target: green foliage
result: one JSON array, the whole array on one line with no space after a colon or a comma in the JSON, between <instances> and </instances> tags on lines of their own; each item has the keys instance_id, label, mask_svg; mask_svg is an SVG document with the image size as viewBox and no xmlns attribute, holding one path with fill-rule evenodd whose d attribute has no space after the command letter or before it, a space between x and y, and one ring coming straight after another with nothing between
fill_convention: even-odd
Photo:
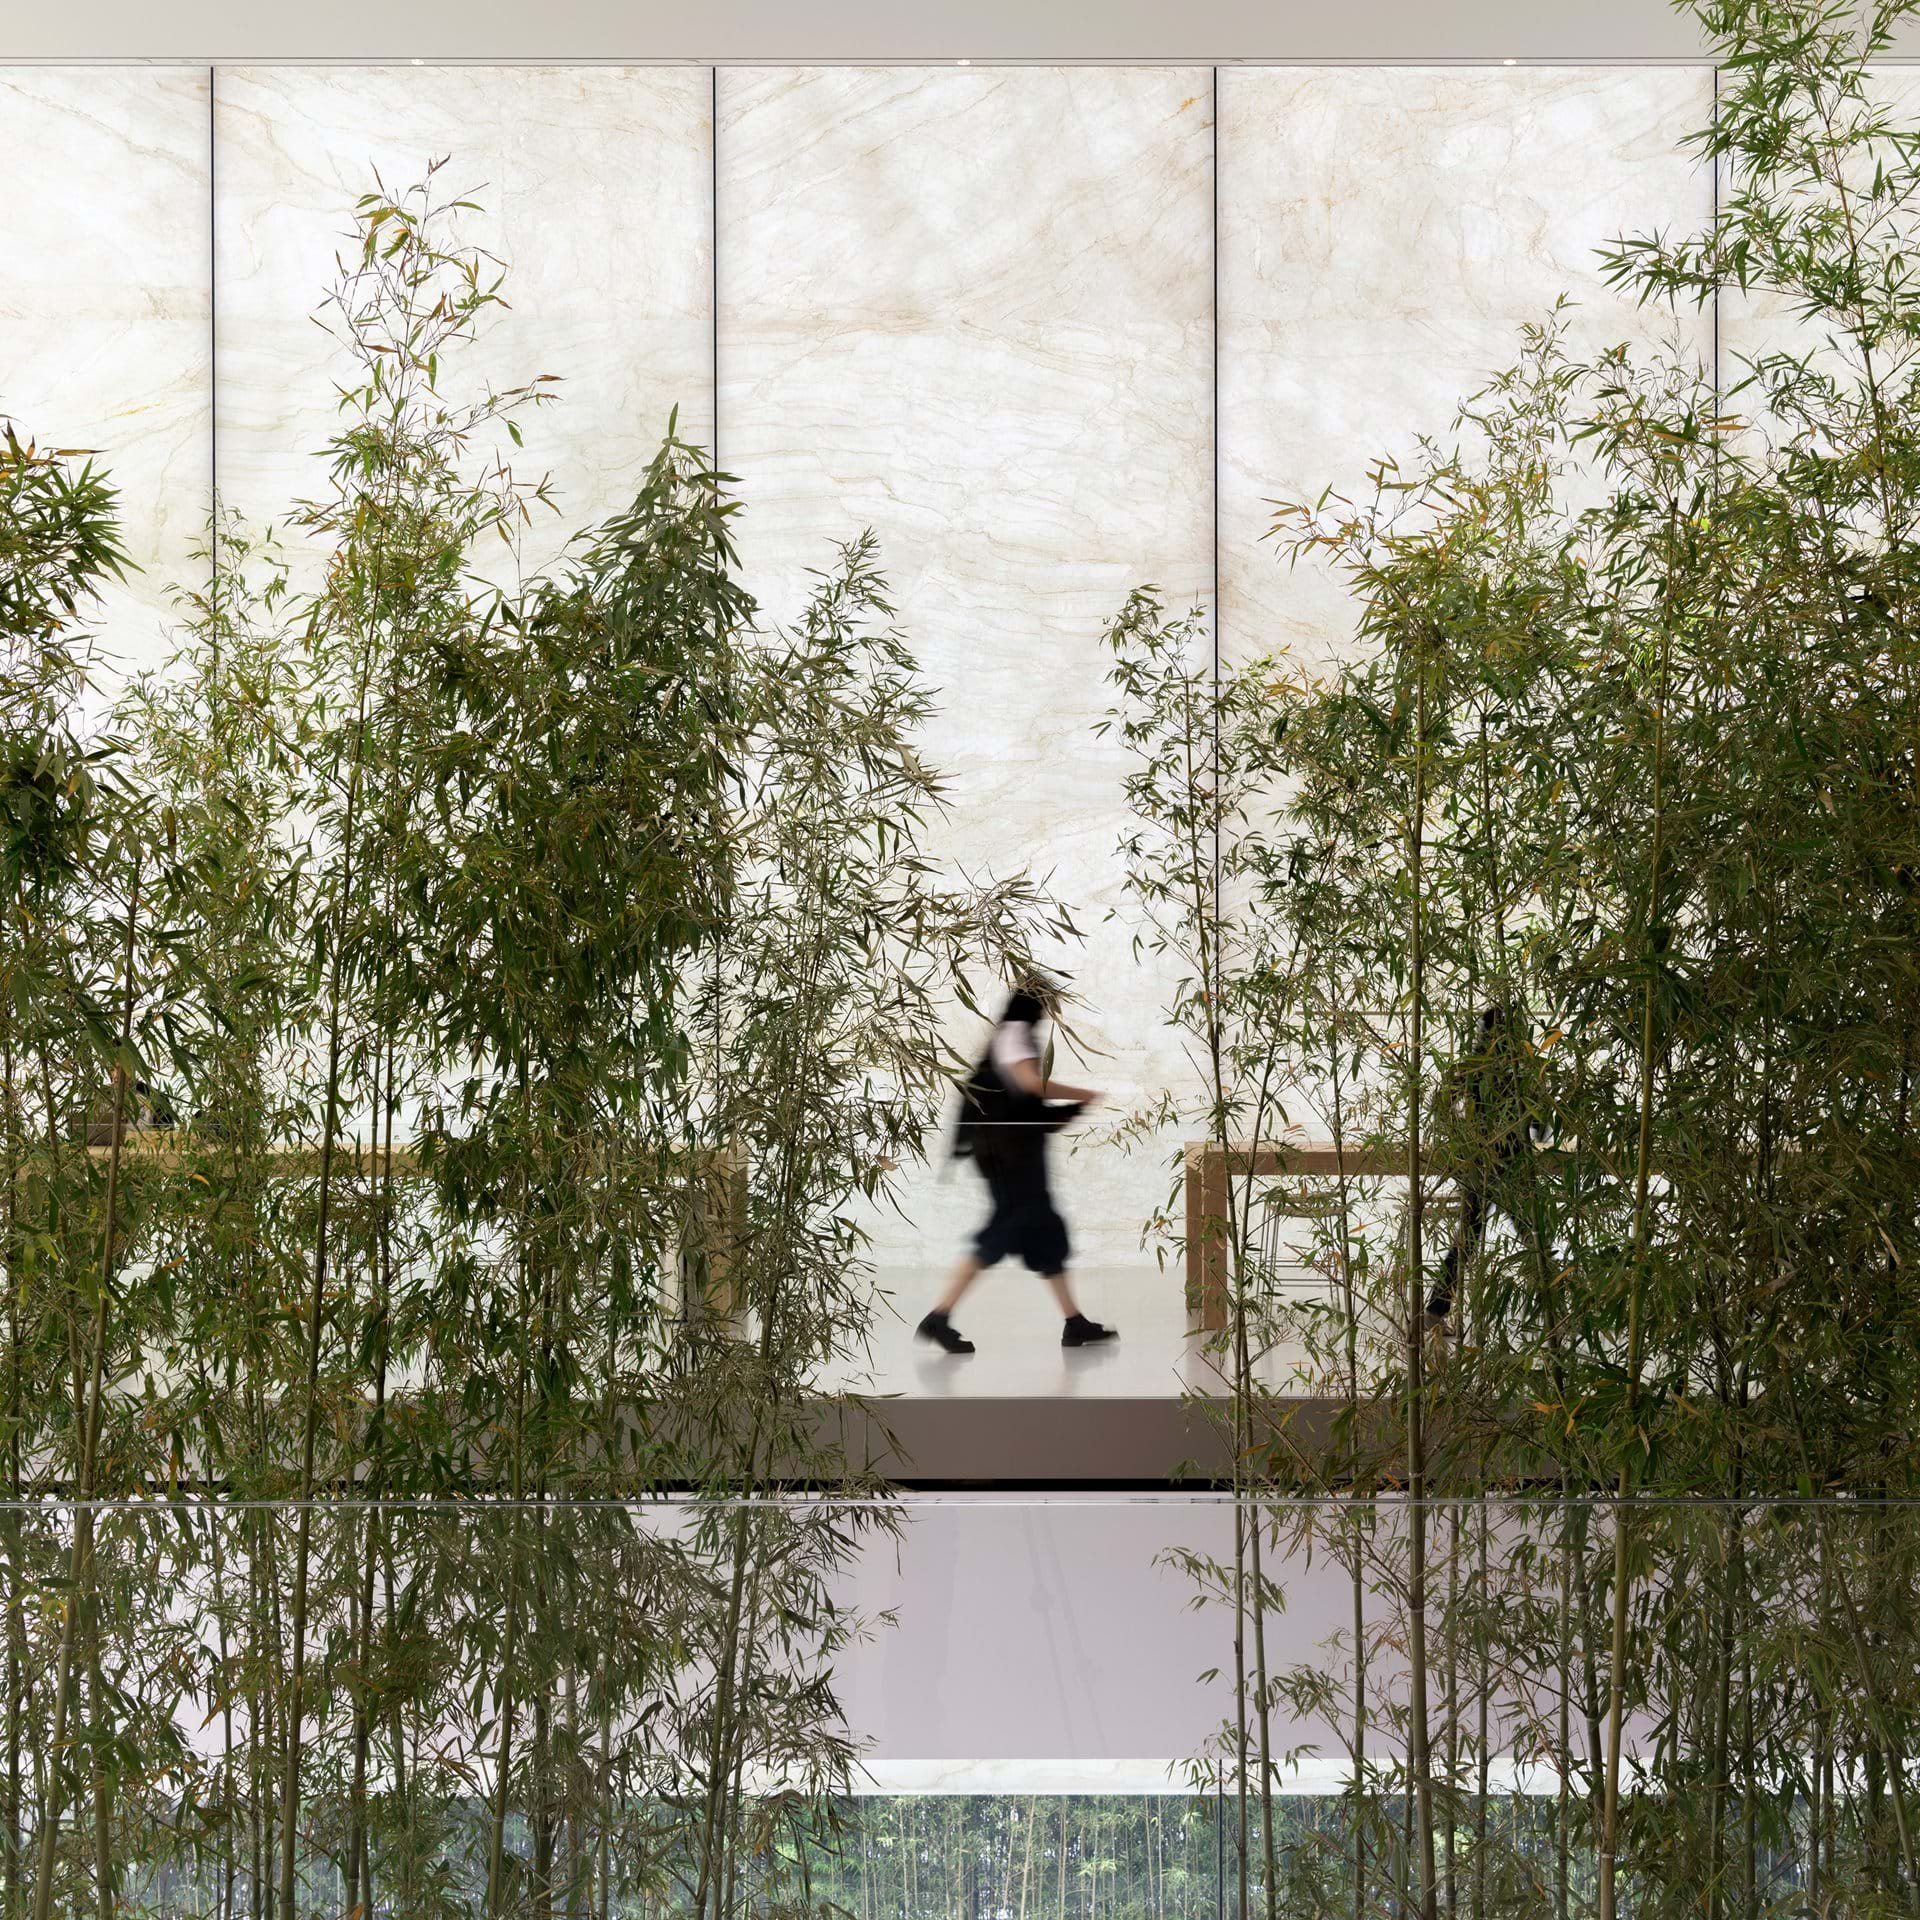
<instances>
[{"instance_id":1,"label":"green foliage","mask_svg":"<svg viewBox=\"0 0 1920 1920\"><path fill-rule=\"evenodd\" d=\"M1465 405L1451 435L1372 472L1367 489L1283 508L1274 531L1295 563L1333 567L1352 589L1357 643L1348 662L1313 680L1276 661L1225 669L1184 759L1170 720L1195 698L1176 653L1195 639L1137 601L1121 620L1118 680L1153 774L1133 782L1135 891L1165 901L1192 977L1171 1011L1216 1062L1201 1121L1220 1144L1269 1124L1339 1141L1357 1172L1336 1185L1240 1178L1225 1219L1234 1342L1255 1360L1289 1328L1306 1363L1227 1368L1251 1511L1236 1564L1190 1569L1239 1624L1236 1724L1222 1738L1239 1777L1266 1792L1264 1615L1275 1603L1252 1558L1312 1545L1349 1566L1355 1619L1324 1658L1276 1677L1356 1748L1381 1724L1420 1809L1399 1897L1428 1914L1461 1899L1458 1794L1491 1714L1538 1716L1590 1845L1598 1912L1908 1911L1920 1880L1911 1675L1886 1650L1911 1643L1912 1539L1900 1524L1762 1502L1910 1496L1917 1389L1911 1271L1920 1252L1913 1098L1920 692L1910 606L1920 425L1913 229L1917 142L1874 69L1911 10L1717 0L1696 10L1723 63L1714 119L1692 144L1720 173L1715 217L1702 232L1622 240L1602 265L1658 315L1717 301L1723 338L1754 343L1722 388L1692 350L1641 341L1580 357L1562 312L1527 330L1518 363ZM1546 1484L1572 1499L1531 1515L1475 1578L1475 1520L1427 1512L1431 1492L1482 1502ZM1384 1529L1342 1505L1261 1509L1265 1488L1404 1492L1403 1522ZM1324 1292L1303 1302L1275 1271L1282 1218L1305 1216ZM1167 849L1204 877L1212 833L1221 889L1166 889ZM1452 1342L1429 1344L1424 1303L1452 1278ZM1386 1862L1377 1848L1346 1858L1354 1912ZM1380 1673L1376 1608L1405 1652Z\"/></svg>"},{"instance_id":2,"label":"green foliage","mask_svg":"<svg viewBox=\"0 0 1920 1920\"><path fill-rule=\"evenodd\" d=\"M835 1660L867 1627L835 1598L853 1555L897 1522L817 1378L863 1342L871 1290L854 1203L880 1201L933 1135L949 1082L942 1018L973 970L1015 966L1053 911L1026 882L948 886L920 848L944 791L913 745L929 707L867 535L839 551L792 631L766 629L739 578L728 480L670 428L627 509L579 536L548 572L522 578L518 542L550 494L508 464L550 381L472 392L462 358L502 299L504 269L459 237L478 209L440 196L437 168L408 192L366 196L320 314L345 366L323 488L268 534L217 513L172 662L132 684L106 728L81 715L88 596L120 567L112 493L95 472L8 441L0 508L9 778L4 866L7 1676L0 1912L178 1911L612 1914L644 1900L720 1917L795 1897L789 1844L832 1833L857 1757L832 1691ZM793 1483L856 1501L778 1498Z\"/></svg>"}]
</instances>

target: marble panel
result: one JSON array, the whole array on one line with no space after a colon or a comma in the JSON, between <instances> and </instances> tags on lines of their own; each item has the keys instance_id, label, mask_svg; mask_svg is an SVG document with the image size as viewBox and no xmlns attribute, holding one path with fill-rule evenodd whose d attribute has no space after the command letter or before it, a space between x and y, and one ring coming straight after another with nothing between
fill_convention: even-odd
<instances>
[{"instance_id":1,"label":"marble panel","mask_svg":"<svg viewBox=\"0 0 1920 1920\"><path fill-rule=\"evenodd\" d=\"M1711 116L1712 72L1704 68L1227 68L1220 70L1220 345L1222 646L1233 657L1284 646L1322 662L1351 642L1353 611L1337 581L1313 565L1289 569L1268 534L1275 499L1315 499L1326 486L1359 499L1375 457L1407 455L1421 433L1447 439L1458 401L1515 358L1520 323L1543 317L1562 292L1575 297L1571 337L1590 346L1665 330L1670 323L1636 309L1603 283L1597 251L1620 234L1706 221L1712 208L1712 176L1679 143ZM1690 350L1708 351L1711 327L1690 314L1677 333Z\"/></svg>"},{"instance_id":2,"label":"marble panel","mask_svg":"<svg viewBox=\"0 0 1920 1920\"><path fill-rule=\"evenodd\" d=\"M103 691L122 673L165 657L172 587L192 581L211 496L210 380L209 75L206 67L0 67L0 146L9 174L0 231L0 415L41 446L94 449L120 493L124 545L140 571L107 590L94 629L100 644Z\"/></svg>"},{"instance_id":3,"label":"marble panel","mask_svg":"<svg viewBox=\"0 0 1920 1920\"><path fill-rule=\"evenodd\" d=\"M1031 871L1070 906L1087 940L1056 955L1084 992L1081 1026L1094 1057L1057 1066L1128 1104L1190 1077L1163 1017L1169 969L1133 950L1139 920L1122 890L1123 752L1092 731L1110 704L1100 630L1136 582L1156 581L1180 609L1208 593L1212 570L1211 89L1208 69L1071 68L722 71L718 84L719 433L722 462L743 480L742 552L768 618L791 618L834 543L873 527L904 628L940 704L923 752L951 781L952 809L930 838L954 870ZM1090 1263L1141 1263L1140 1226L1167 1184L1162 1151L1122 1152L1083 1129L1080 1151L1057 1155L1056 1178L1080 1256ZM875 1220L878 1259L902 1274L901 1310L921 1311L914 1275L946 1266L978 1219L980 1185L968 1170L928 1168L909 1181L904 1216ZM977 1052L983 1036L959 1019L955 1042Z\"/></svg>"},{"instance_id":4,"label":"marble panel","mask_svg":"<svg viewBox=\"0 0 1920 1920\"><path fill-rule=\"evenodd\" d=\"M560 515L536 521L525 558L538 566L569 533L625 504L677 404L683 437L711 439L711 72L695 68L412 66L221 68L217 79L218 447L222 498L254 520L276 516L322 479L313 457L333 429L340 356L310 317L331 281L356 198L381 181L398 193L444 157L437 189L480 205L455 231L505 263L508 310L491 316L450 395L557 374L559 400L524 421L525 451L512 456L521 477L552 473Z\"/></svg>"}]
</instances>

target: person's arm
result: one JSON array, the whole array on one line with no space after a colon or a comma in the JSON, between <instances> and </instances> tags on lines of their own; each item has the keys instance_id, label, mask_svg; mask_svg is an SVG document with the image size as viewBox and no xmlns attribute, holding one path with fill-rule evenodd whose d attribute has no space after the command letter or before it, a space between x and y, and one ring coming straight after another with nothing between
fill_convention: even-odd
<instances>
[{"instance_id":1,"label":"person's arm","mask_svg":"<svg viewBox=\"0 0 1920 1920\"><path fill-rule=\"evenodd\" d=\"M1018 1090L1045 1100L1076 1102L1084 1105L1097 1101L1100 1096L1096 1091L1044 1078L1031 1058L1006 1061L1004 1070Z\"/></svg>"}]
</instances>

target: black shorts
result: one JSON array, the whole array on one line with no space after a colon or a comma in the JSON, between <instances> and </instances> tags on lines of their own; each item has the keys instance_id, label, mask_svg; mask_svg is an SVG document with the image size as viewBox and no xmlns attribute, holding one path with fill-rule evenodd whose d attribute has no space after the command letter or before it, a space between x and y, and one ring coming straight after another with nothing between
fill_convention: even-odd
<instances>
[{"instance_id":1,"label":"black shorts","mask_svg":"<svg viewBox=\"0 0 1920 1920\"><path fill-rule=\"evenodd\" d=\"M1044 1160L1037 1158L1007 1166L980 1166L992 1199L992 1213L974 1239L975 1256L985 1268L1016 1255L1028 1269L1043 1275L1065 1271L1070 1251L1066 1225L1050 1198Z\"/></svg>"}]
</instances>

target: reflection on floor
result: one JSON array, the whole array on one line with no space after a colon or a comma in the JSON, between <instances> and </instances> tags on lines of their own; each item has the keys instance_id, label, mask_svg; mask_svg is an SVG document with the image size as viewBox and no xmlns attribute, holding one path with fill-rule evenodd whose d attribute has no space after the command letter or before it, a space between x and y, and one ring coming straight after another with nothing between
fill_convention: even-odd
<instances>
[{"instance_id":1,"label":"reflection on floor","mask_svg":"<svg viewBox=\"0 0 1920 1920\"><path fill-rule=\"evenodd\" d=\"M1216 1390L1223 1384L1206 1338L1188 1332L1180 1275L1143 1262L1123 1268L1089 1269L1073 1275L1082 1311L1119 1329L1119 1339L1094 1349L1066 1350L1060 1346L1061 1321L1051 1295L1041 1279L1009 1264L983 1274L954 1316L955 1324L979 1349L971 1356L949 1357L913 1335L944 1275L936 1263L923 1273L884 1269L877 1277L879 1292L868 1364L848 1366L822 1384L869 1394L911 1397L1140 1399ZM1297 1381L1305 1352L1291 1341L1264 1358L1261 1376L1277 1387ZM1321 1283L1303 1274L1299 1283L1302 1300L1319 1292Z\"/></svg>"}]
</instances>

